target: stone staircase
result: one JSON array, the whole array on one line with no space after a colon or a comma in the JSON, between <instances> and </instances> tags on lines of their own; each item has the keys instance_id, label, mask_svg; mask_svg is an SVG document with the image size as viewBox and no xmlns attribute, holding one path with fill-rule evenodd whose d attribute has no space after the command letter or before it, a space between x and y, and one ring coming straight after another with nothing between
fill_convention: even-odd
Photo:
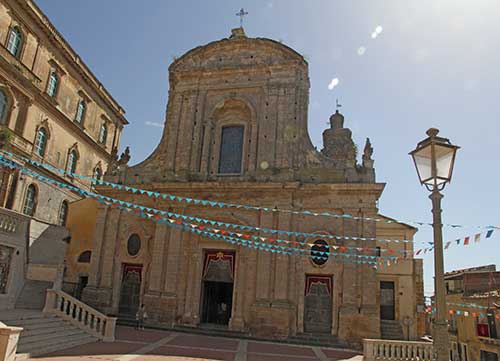
<instances>
[{"instance_id":1,"label":"stone staircase","mask_svg":"<svg viewBox=\"0 0 500 361\"><path fill-rule=\"evenodd\" d=\"M391 340L404 340L404 335L403 331L402 326L399 321L391 320L382 320L380 321L381 333L381 337L382 339Z\"/></svg>"},{"instance_id":2,"label":"stone staircase","mask_svg":"<svg viewBox=\"0 0 500 361\"><path fill-rule=\"evenodd\" d=\"M54 315L48 315L36 310L26 310L17 309L13 310L0 312L0 320L10 326L23 327L19 340L17 351L16 361L25 359L31 356L36 356L96 341L98 339L92 336L69 323Z\"/></svg>"}]
</instances>

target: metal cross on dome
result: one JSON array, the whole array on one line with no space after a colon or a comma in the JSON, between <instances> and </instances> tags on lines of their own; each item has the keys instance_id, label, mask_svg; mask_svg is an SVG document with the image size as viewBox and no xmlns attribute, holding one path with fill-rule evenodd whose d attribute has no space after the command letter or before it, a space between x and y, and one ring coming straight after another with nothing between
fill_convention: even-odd
<instances>
[{"instance_id":1,"label":"metal cross on dome","mask_svg":"<svg viewBox=\"0 0 500 361\"><path fill-rule=\"evenodd\" d=\"M240 27L242 27L243 21L243 17L246 15L248 15L248 12L246 12L245 13L244 8L241 8L239 12L235 14L237 15L235 16L239 16L240 18Z\"/></svg>"},{"instance_id":2,"label":"metal cross on dome","mask_svg":"<svg viewBox=\"0 0 500 361\"><path fill-rule=\"evenodd\" d=\"M336 100L336 108L337 110L341 107L343 106L339 103L338 97Z\"/></svg>"}]
</instances>

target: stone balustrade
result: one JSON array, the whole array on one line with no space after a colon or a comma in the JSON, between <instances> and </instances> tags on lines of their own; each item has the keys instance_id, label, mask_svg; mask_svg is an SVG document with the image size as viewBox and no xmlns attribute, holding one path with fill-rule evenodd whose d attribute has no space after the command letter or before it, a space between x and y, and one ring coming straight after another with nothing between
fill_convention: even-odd
<instances>
[{"instance_id":1,"label":"stone balustrade","mask_svg":"<svg viewBox=\"0 0 500 361\"><path fill-rule=\"evenodd\" d=\"M429 342L405 341L386 340L378 339L364 339L363 341L364 361L389 360L394 360L396 361L403 360L407 361L411 360L420 361L434 361L435 359L433 343Z\"/></svg>"},{"instance_id":2,"label":"stone balustrade","mask_svg":"<svg viewBox=\"0 0 500 361\"><path fill-rule=\"evenodd\" d=\"M24 224L29 221L23 216L15 212L2 208L0 210L0 231L11 234L15 234L22 229Z\"/></svg>"},{"instance_id":3,"label":"stone balustrade","mask_svg":"<svg viewBox=\"0 0 500 361\"><path fill-rule=\"evenodd\" d=\"M46 295L46 302L43 312L56 315L78 327L89 334L106 342L111 342L115 340L115 336L116 318L107 316L94 309L82 302L60 290L48 289Z\"/></svg>"}]
</instances>

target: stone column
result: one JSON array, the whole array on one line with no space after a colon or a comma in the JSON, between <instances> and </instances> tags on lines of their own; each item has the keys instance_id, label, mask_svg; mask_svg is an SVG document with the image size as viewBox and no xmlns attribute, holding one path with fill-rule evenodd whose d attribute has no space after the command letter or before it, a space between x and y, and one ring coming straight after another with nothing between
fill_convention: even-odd
<instances>
[{"instance_id":1,"label":"stone column","mask_svg":"<svg viewBox=\"0 0 500 361\"><path fill-rule=\"evenodd\" d=\"M233 307L233 312L230 319L229 326L230 330L239 331L243 331L244 327L243 313L244 301L245 297L247 297L246 292L246 263L247 253L246 247L240 247L236 255L237 262L236 267L236 271L233 294L234 294Z\"/></svg>"},{"instance_id":2,"label":"stone column","mask_svg":"<svg viewBox=\"0 0 500 361\"><path fill-rule=\"evenodd\" d=\"M262 251L257 251L257 271L256 269L257 277L257 288L256 297L257 301L262 300L270 301L271 295L270 291L271 275L270 271L272 259L270 252ZM265 228L272 228L273 224L272 219L272 214L261 211L261 216L260 227ZM267 236L265 233L263 236Z\"/></svg>"},{"instance_id":3,"label":"stone column","mask_svg":"<svg viewBox=\"0 0 500 361\"><path fill-rule=\"evenodd\" d=\"M98 280L100 280L100 273L99 268L102 248L106 246L106 243L104 239L104 234L106 227L106 222L108 214L108 207L100 204L97 207L97 213L92 254L91 261L89 269L90 270L89 275L88 284L86 288L98 286Z\"/></svg>"},{"instance_id":4,"label":"stone column","mask_svg":"<svg viewBox=\"0 0 500 361\"><path fill-rule=\"evenodd\" d=\"M164 224L156 223L155 232L153 242L149 275L149 285L148 294L153 295L159 295L161 291L161 279L163 268L164 254L165 240L167 232L167 226Z\"/></svg>"},{"instance_id":5,"label":"stone column","mask_svg":"<svg viewBox=\"0 0 500 361\"><path fill-rule=\"evenodd\" d=\"M193 267L194 279L193 284L192 307L192 325L200 325L200 308L201 286L201 271L203 259L203 253L202 249L198 246L199 242L196 242L195 255L193 259Z\"/></svg>"}]
</instances>

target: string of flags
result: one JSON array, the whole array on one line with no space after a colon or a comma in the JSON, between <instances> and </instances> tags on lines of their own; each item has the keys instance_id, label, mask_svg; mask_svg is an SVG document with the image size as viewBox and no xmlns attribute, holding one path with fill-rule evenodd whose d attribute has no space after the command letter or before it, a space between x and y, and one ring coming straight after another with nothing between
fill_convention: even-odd
<instances>
[{"instance_id":1,"label":"string of flags","mask_svg":"<svg viewBox=\"0 0 500 361\"><path fill-rule=\"evenodd\" d=\"M0 164L13 168L18 168L23 173L28 174L42 181L53 184L60 187L72 190L86 197L91 197L103 204L111 206L156 222L165 224L171 227L180 229L214 239L221 240L231 243L258 249L264 251L281 254L294 255L319 259L328 259L329 256L336 257L342 257L335 261L353 263L374 265L374 267L384 265L390 265L397 262L400 257L382 257L344 253L338 253L326 251L315 250L311 250L275 244L269 244L262 241L254 241L261 238L253 235L239 234L234 232L223 230L218 230L218 232L210 232L214 228L199 226L201 225L185 223L184 221L161 217L157 214L152 214L143 209L139 209L125 206L118 200L81 189L77 187L63 183L42 175L4 159L0 159ZM233 237L227 234L234 234L244 238Z\"/></svg>"},{"instance_id":2,"label":"string of flags","mask_svg":"<svg viewBox=\"0 0 500 361\"><path fill-rule=\"evenodd\" d=\"M380 260L376 261L351 259L359 255L342 254L325 251L309 250L299 248L269 244L263 242L253 241L249 239L243 239L235 237L227 236L227 233L215 233L196 227L191 227L181 222L170 219L156 218L149 214L143 212L139 213L131 209L115 204L109 203L103 200L98 200L99 202L112 207L117 208L141 217L155 221L155 222L165 224L170 227L197 234L208 238L225 241L229 243L243 246L277 254L289 255L317 259L328 260L329 256L338 257L347 257L337 259L334 261L345 263L366 264L375 266L384 264L391 265L390 260L384 261ZM392 261L395 262L398 260L394 259Z\"/></svg>"},{"instance_id":3,"label":"string of flags","mask_svg":"<svg viewBox=\"0 0 500 361\"><path fill-rule=\"evenodd\" d=\"M453 241L448 241L444 243L444 250L449 250L450 246L454 246L461 245L466 246L471 244L470 242L472 238L474 243L479 243L484 234L484 239L492 238L491 237L494 231L493 227L492 229L487 230L484 232L474 234L474 236L465 236L467 237L457 239ZM434 247L434 242L427 242L430 246L425 248L421 248L415 251L414 254L416 256L421 254L425 254L433 251ZM499 227L494 227L497 228Z\"/></svg>"},{"instance_id":4,"label":"string of flags","mask_svg":"<svg viewBox=\"0 0 500 361\"><path fill-rule=\"evenodd\" d=\"M462 315L466 317L480 317L481 319L485 317L485 316L489 314L493 314L488 312L486 314L482 312L471 311L470 309L465 310L463 309L451 308L449 309L448 310L448 314L451 315L455 314L458 315ZM429 308L426 308L425 312L430 314L434 314L436 313L436 309L432 307L427 307ZM495 318L500 320L500 314L495 314L494 313ZM481 306L481 308L485 308L487 309L488 307Z\"/></svg>"},{"instance_id":5,"label":"string of flags","mask_svg":"<svg viewBox=\"0 0 500 361\"><path fill-rule=\"evenodd\" d=\"M289 236L302 237L318 237L318 234L314 233L296 232L241 225L205 219L198 217L188 216L147 207L101 195L96 193L90 192L71 185L48 178L30 170L23 166L5 158L0 153L0 163L11 168L16 168L34 177L46 182L54 184L62 188L70 189L80 194L85 197L89 196L97 199L101 199L118 206L123 209L131 208L144 214L149 219L153 218L158 219L162 218L166 221L173 222L173 218L177 219L181 219L185 222L178 221L182 224L192 228L204 228L208 231L216 234L222 232L237 238L242 238L247 240L251 238L259 242L265 242L278 244L282 243L287 245L281 247L288 247L292 245L312 247L315 244L297 240L285 240L274 238L247 234L229 230L222 230L213 226L216 226L243 231L252 231ZM430 252L434 249L434 242L428 242L430 247L419 249L415 251L411 250L377 249L379 248L344 246L346 245L328 245L335 250L339 250L344 253L330 252L326 251L317 251L319 255L348 257L369 259L376 260L385 260L395 262L399 259L404 258L411 254L418 255ZM321 235L322 238L327 238L331 239L374 240L392 242L401 242L401 240L383 240L375 238L328 235ZM471 238L472 237L468 236L463 239L459 239L445 243L445 249L448 249L451 244L459 245L462 241L463 245L468 245ZM370 255L346 253L348 250L360 253L365 252L375 251L378 255ZM489 229L485 232L485 239L490 238L493 233L494 229ZM481 238L481 232L473 236L475 244L479 242ZM382 256L382 251L391 256ZM396 254L402 254L404 257L397 257ZM198 223L204 223L207 226L202 226ZM300 248L301 252L305 251Z\"/></svg>"},{"instance_id":6,"label":"string of flags","mask_svg":"<svg viewBox=\"0 0 500 361\"><path fill-rule=\"evenodd\" d=\"M146 195L150 197L158 198L195 205L223 208L230 208L254 210L259 210L267 212L280 212L298 215L311 216L323 216L341 219L347 219L369 221L385 223L408 223L423 226L432 226L431 222L423 222L408 220L395 220L370 217L355 216L350 214L339 214L331 212L316 212L308 210L301 210L279 209L276 207L265 207L249 205L245 205L216 201L196 199L196 198L180 196L132 187L74 173L18 155L3 149L1 152L11 157L15 157L33 165L64 175L69 175L73 177L85 180L94 184L104 185L109 186L115 189L127 191L136 194ZM469 226L454 224L442 224L445 226L456 228L464 228ZM474 228L488 229L495 228L500 228L495 226L475 226ZM411 242L407 240L401 240L401 242Z\"/></svg>"},{"instance_id":7,"label":"string of flags","mask_svg":"<svg viewBox=\"0 0 500 361\"><path fill-rule=\"evenodd\" d=\"M300 232L296 231L280 230L268 228L237 224L219 221L192 216L184 215L173 212L164 211L126 201L116 200L110 197L99 195L105 199L112 201L114 200L124 206L132 207L155 214L159 214L173 218L179 218L188 221L237 230L259 232L281 236L309 238L307 237L318 237L317 233ZM411 240L385 239L374 237L363 237L340 235L325 234L320 236L325 239L338 240L371 241L403 243L411 243ZM0 162L5 165L29 172L37 174L27 168L4 157L0 153ZM78 189L65 183L59 182L61 187L71 189L79 193L88 191ZM41 180L49 178L39 175L33 175ZM356 249L360 247L352 247L352 249ZM377 251L375 248L371 250Z\"/></svg>"}]
</instances>

